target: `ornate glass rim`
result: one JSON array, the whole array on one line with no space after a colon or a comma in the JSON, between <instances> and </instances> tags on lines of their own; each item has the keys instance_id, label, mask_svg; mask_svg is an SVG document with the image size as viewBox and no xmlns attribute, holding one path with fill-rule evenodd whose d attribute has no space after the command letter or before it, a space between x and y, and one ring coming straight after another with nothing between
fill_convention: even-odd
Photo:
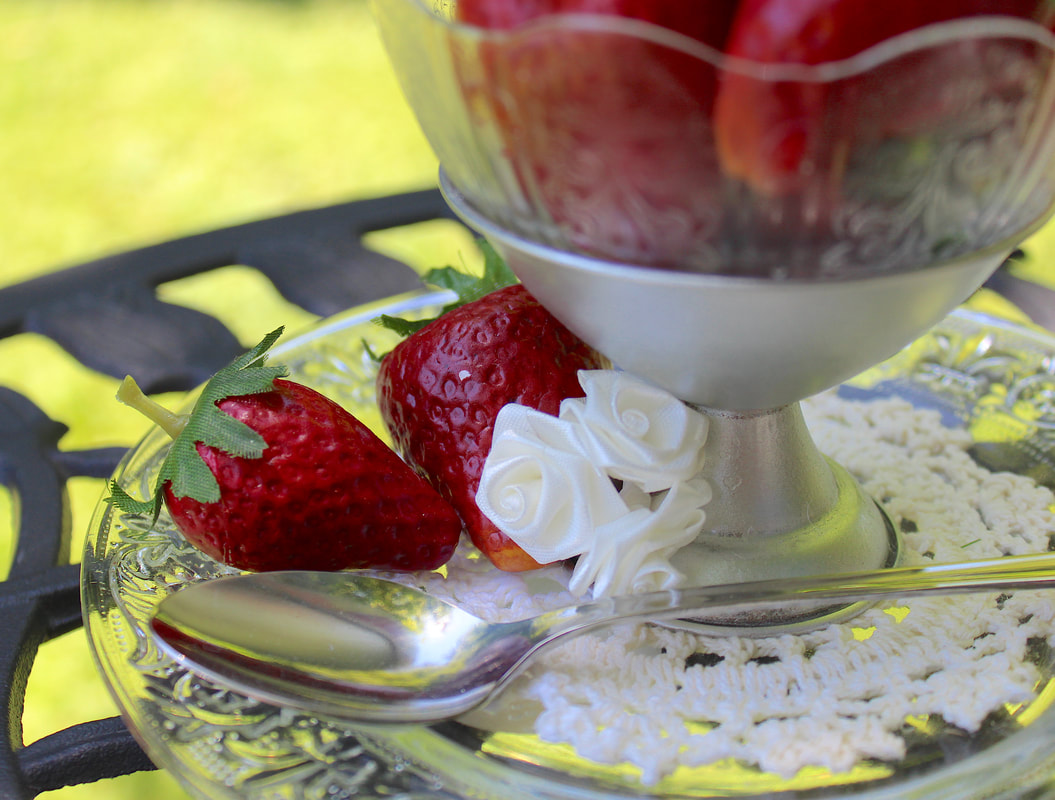
<instances>
[{"instance_id":1,"label":"ornate glass rim","mask_svg":"<svg viewBox=\"0 0 1055 800\"><path fill-rule=\"evenodd\" d=\"M573 31L584 33L619 35L648 42L693 56L723 72L740 75L764 82L828 83L853 77L913 52L961 41L1007 38L1036 43L1055 52L1055 33L1043 26L1039 21L996 14L960 18L931 24L891 37L847 58L815 64L778 64L764 63L730 55L687 36L646 21L608 15L566 12L537 18L513 29L491 30L453 20L453 3L449 0L435 0L431 10L425 0L371 0L376 7L397 3L413 8L425 18L448 30L454 39L469 43L489 42L512 45L529 38Z\"/></svg>"}]
</instances>

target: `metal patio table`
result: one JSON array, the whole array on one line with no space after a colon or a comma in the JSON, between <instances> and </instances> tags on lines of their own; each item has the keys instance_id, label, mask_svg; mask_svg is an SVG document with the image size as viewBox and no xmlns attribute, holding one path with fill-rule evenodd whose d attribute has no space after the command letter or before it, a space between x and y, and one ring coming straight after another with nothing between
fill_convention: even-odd
<instances>
[{"instance_id":1,"label":"metal patio table","mask_svg":"<svg viewBox=\"0 0 1055 800\"><path fill-rule=\"evenodd\" d=\"M419 277L410 267L363 247L363 236L371 232L453 216L436 189L351 202L233 226L107 257L0 289L0 337L32 332L51 338L86 367L117 378L132 373L147 393L193 389L244 349L223 323L201 312L159 301L156 290L160 284L230 265L252 266L264 274L287 300L321 317L419 287ZM0 585L0 691L6 724L0 734L0 798L26 800L46 791L154 768L118 716L77 724L25 746L22 740L22 714L28 677L40 644L81 626L79 565L68 563L70 538L84 533L71 530L66 485L74 477L108 478L125 452L123 447L61 451L57 444L67 429L61 420L53 420L20 393L0 386L0 482L18 497L19 519L16 550L8 579ZM988 285L1021 306L1034 320L1055 330L1055 292L1028 284L1001 269Z\"/></svg>"}]
</instances>

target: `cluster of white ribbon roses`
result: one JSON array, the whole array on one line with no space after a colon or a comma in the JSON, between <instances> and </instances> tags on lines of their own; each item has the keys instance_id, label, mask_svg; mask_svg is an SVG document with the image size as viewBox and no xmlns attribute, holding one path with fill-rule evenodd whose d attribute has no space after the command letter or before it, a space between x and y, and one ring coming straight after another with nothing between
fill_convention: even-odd
<instances>
[{"instance_id":1,"label":"cluster of white ribbon roses","mask_svg":"<svg viewBox=\"0 0 1055 800\"><path fill-rule=\"evenodd\" d=\"M557 417L515 403L502 408L496 420L491 449L485 463L477 496L478 507L498 528L541 564L577 557L568 588L579 596L592 584L594 597L669 588L679 584L683 577L669 562L670 555L696 538L704 522L703 506L711 499L711 486L699 476L709 420L662 389L625 373L611 370L581 371L578 376L586 397L563 400Z\"/></svg>"}]
</instances>

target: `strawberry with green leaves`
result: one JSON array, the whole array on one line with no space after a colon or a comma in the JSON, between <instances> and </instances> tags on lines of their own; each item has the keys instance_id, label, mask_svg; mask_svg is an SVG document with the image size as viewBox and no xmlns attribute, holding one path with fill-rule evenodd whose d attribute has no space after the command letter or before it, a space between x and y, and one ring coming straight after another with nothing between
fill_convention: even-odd
<instances>
[{"instance_id":1,"label":"strawberry with green leaves","mask_svg":"<svg viewBox=\"0 0 1055 800\"><path fill-rule=\"evenodd\" d=\"M244 570L376 568L398 570L433 569L448 561L461 535L461 523L451 506L369 429L339 405L308 387L284 379L286 368L266 364L266 353L281 334L280 328L208 381L189 416L172 414L144 396L131 378L127 377L117 397L151 417L175 438L159 472L153 497L145 501L135 500L114 481L108 501L125 511L158 517L164 502L173 521L189 542L219 561Z\"/></svg>"},{"instance_id":2,"label":"strawberry with green leaves","mask_svg":"<svg viewBox=\"0 0 1055 800\"><path fill-rule=\"evenodd\" d=\"M426 282L456 291L460 301L446 308L439 318L411 324L385 317L382 324L409 336L382 359L377 381L378 401L382 417L397 446L409 463L419 469L457 510L474 545L500 569L519 572L540 566L480 512L475 500L483 465L491 446L495 418L503 406L513 402L557 415L561 399L582 396L578 370L606 368L607 360L564 327L519 283L493 250L481 243L486 258L483 278L474 279L450 268L430 271L425 277Z\"/></svg>"}]
</instances>

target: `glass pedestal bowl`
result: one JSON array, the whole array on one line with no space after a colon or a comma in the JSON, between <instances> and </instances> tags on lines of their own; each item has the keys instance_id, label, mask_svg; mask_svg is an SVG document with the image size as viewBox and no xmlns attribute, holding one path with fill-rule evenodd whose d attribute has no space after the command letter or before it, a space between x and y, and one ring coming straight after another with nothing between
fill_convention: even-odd
<instances>
[{"instance_id":1,"label":"glass pedestal bowl","mask_svg":"<svg viewBox=\"0 0 1055 800\"><path fill-rule=\"evenodd\" d=\"M802 419L798 401L837 384L886 358L929 329L984 282L1019 242L1050 215L1055 197L1055 36L1033 21L980 16L933 25L885 41L847 60L814 66L754 64L725 56L703 43L638 20L578 14L552 16L512 30L488 31L458 23L454 3L427 8L418 0L373 0L381 31L404 90L441 163L441 184L453 211L497 248L529 290L563 323L625 370L641 375L706 411L711 420L704 472L714 491L703 533L671 561L694 585L876 567L897 563L899 538L882 511L842 467L819 454ZM685 621L685 626L793 629L857 612L852 606L816 614Z\"/></svg>"}]
</instances>

